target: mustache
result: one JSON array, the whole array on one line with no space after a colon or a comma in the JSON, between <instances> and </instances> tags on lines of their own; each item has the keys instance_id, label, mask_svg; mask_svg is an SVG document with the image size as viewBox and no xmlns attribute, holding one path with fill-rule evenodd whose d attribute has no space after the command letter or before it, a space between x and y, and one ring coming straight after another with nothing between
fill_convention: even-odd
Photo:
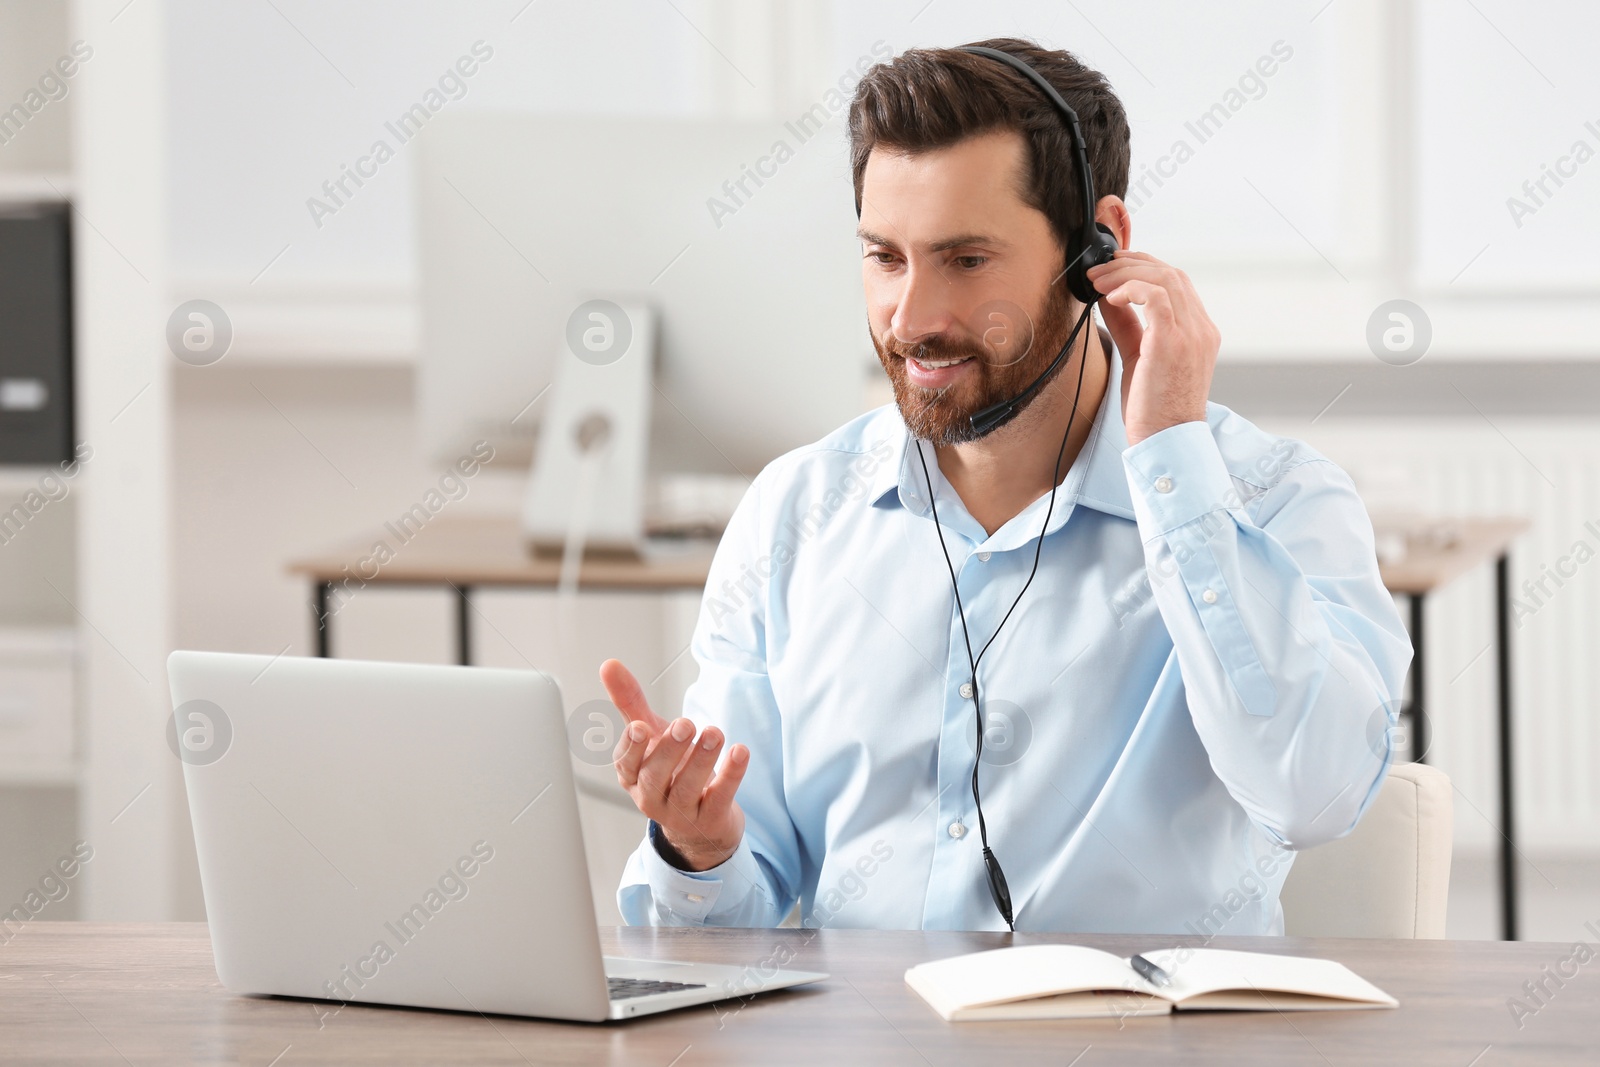
<instances>
[{"instance_id":1,"label":"mustache","mask_svg":"<svg viewBox=\"0 0 1600 1067\"><path fill-rule=\"evenodd\" d=\"M980 342L963 340L944 336L937 336L913 343L904 343L888 337L883 343L884 350L889 354L903 358L914 358L924 360L941 360L971 357L982 362L993 362L990 353Z\"/></svg>"}]
</instances>

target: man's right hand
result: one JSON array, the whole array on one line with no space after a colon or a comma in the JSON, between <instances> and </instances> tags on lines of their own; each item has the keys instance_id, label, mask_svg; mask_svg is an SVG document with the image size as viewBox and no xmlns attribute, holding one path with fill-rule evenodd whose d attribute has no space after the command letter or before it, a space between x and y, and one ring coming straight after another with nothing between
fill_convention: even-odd
<instances>
[{"instance_id":1,"label":"man's right hand","mask_svg":"<svg viewBox=\"0 0 1600 1067\"><path fill-rule=\"evenodd\" d=\"M664 856L682 869L703 872L732 857L743 835L744 814L733 798L749 764L749 750L742 744L731 745L721 771L712 776L725 738L716 727L709 727L697 738L694 724L685 717L669 722L652 711L636 678L614 658L601 664L600 677L611 699L628 721L612 757L619 781L641 813L656 823L665 842Z\"/></svg>"}]
</instances>

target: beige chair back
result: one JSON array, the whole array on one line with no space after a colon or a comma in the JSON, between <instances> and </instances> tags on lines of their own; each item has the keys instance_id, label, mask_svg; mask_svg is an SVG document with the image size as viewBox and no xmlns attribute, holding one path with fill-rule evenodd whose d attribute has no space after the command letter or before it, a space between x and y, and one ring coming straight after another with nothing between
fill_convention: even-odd
<instances>
[{"instance_id":1,"label":"beige chair back","mask_svg":"<svg viewBox=\"0 0 1600 1067\"><path fill-rule=\"evenodd\" d=\"M1420 763L1392 765L1377 797L1353 831L1345 837L1298 854L1286 880L1281 896L1287 935L1392 938L1443 938L1445 933L1453 832L1452 785L1445 773Z\"/></svg>"}]
</instances>

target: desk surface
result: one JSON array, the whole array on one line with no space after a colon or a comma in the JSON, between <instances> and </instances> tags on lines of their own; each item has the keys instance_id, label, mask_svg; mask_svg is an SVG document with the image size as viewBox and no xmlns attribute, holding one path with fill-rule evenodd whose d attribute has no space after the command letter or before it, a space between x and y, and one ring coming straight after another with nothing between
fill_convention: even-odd
<instances>
[{"instance_id":1,"label":"desk surface","mask_svg":"<svg viewBox=\"0 0 1600 1067\"><path fill-rule=\"evenodd\" d=\"M560 559L529 555L515 516L441 516L403 542L391 528L376 537L327 554L291 561L289 571L320 581L338 582L355 575L377 582L477 585L486 584L554 587L559 577ZM1519 518L1426 518L1414 516L1379 516L1374 519L1381 544L1404 545L1404 554L1381 561L1380 570L1386 587L1398 593L1428 593L1481 563L1493 561L1530 524ZM639 590L702 589L712 557L710 545L689 545L685 550L646 560L587 559L581 568L579 584L588 589ZM374 564L374 549L380 539L393 555L381 565Z\"/></svg>"},{"instance_id":2,"label":"desk surface","mask_svg":"<svg viewBox=\"0 0 1600 1067\"><path fill-rule=\"evenodd\" d=\"M1399 1010L1314 1013L1213 1013L1112 1020L946 1024L903 984L903 971L916 962L1006 944L1000 934L826 930L602 929L608 954L760 965L791 953L789 966L831 973L819 986L611 1024L550 1023L511 1017L358 1006L337 1007L322 1002L235 997L218 985L204 924L105 924L36 922L0 948L0 1061L35 1063L240 1063L289 1067L317 1063L434 1064L600 1063L682 1067L711 1064L942 1065L1173 1063L1200 1065L1396 1063L1458 1067L1592 1063L1600 1058L1600 958L1591 959L1519 1027L1506 1002L1571 955L1571 946L1543 943L1216 938L1211 945L1336 958L1400 999ZM1072 941L1126 954L1164 944L1200 942L1197 937L1021 936L1016 942Z\"/></svg>"},{"instance_id":3,"label":"desk surface","mask_svg":"<svg viewBox=\"0 0 1600 1067\"><path fill-rule=\"evenodd\" d=\"M1426 594L1450 582L1478 565L1496 560L1531 523L1526 519L1514 517L1462 518L1376 515L1373 521L1379 545L1381 578L1388 590L1406 594ZM1385 547L1402 549L1397 555L1386 555Z\"/></svg>"},{"instance_id":4,"label":"desk surface","mask_svg":"<svg viewBox=\"0 0 1600 1067\"><path fill-rule=\"evenodd\" d=\"M289 570L317 581L337 582L353 577L381 583L480 584L556 587L560 572L560 559L529 554L516 516L441 516L414 533L387 527L375 536L328 554L291 561ZM579 585L587 589L642 590L703 589L714 549L710 544L689 544L682 547L672 546L647 559L586 558L579 573ZM379 563L375 546L382 541L392 557Z\"/></svg>"}]
</instances>

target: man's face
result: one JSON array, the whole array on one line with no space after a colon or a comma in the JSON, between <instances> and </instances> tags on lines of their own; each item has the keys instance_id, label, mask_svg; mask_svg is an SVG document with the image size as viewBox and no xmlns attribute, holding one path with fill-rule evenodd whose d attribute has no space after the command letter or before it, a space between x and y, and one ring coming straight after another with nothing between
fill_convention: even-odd
<instances>
[{"instance_id":1,"label":"man's face","mask_svg":"<svg viewBox=\"0 0 1600 1067\"><path fill-rule=\"evenodd\" d=\"M1019 192L1026 159L1025 141L1015 131L999 131L969 138L949 148L912 155L874 148L864 171L860 233L863 243L863 279L872 341L892 384L901 414L914 435L945 445L975 439L968 420L974 412L1020 393L1053 358L1069 332L1075 305L1059 275L1064 258L1046 217L1023 200Z\"/></svg>"}]
</instances>

